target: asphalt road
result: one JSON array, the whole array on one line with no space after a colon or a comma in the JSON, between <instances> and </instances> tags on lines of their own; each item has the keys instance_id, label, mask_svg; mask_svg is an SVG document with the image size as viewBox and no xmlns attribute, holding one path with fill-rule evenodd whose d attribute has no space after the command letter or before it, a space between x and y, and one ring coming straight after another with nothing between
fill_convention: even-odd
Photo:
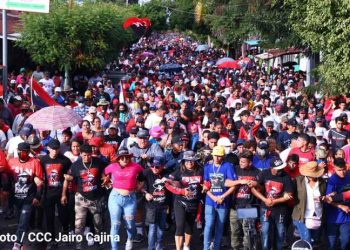
<instances>
[{"instance_id":1,"label":"asphalt road","mask_svg":"<svg viewBox=\"0 0 350 250\"><path fill-rule=\"evenodd\" d=\"M17 226L17 220L15 219L10 220L6 220L0 217L0 241L3 235L8 234L14 234L16 230ZM175 231L175 226L171 224L171 228L165 232L164 239L164 250L171 250L175 249L174 235ZM191 250L199 250L203 248L203 240L200 236L200 231L196 229L192 241ZM91 247L87 246L85 241L83 249L90 250L105 250L110 249L110 244L106 243L102 245L95 244L95 245ZM125 249L126 233L125 229L121 226L120 234L121 240L119 244L119 249ZM141 243L134 243L133 249L142 250L147 250L147 238ZM75 249L75 244L62 243L58 245L58 249L66 250L70 250ZM14 244L10 242L0 242L0 250L11 250ZM105 232L109 233L110 229L106 222L105 228ZM56 225L57 231L60 226L60 224L56 218ZM45 220L43 225L45 229ZM230 249L225 247L221 249Z\"/></svg>"}]
</instances>

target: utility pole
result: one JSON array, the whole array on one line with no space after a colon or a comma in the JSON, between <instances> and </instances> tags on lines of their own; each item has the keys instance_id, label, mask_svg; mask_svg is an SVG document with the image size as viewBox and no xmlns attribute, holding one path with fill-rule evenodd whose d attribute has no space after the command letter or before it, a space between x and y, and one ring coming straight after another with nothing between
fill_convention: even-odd
<instances>
[{"instance_id":1,"label":"utility pole","mask_svg":"<svg viewBox=\"0 0 350 250\"><path fill-rule=\"evenodd\" d=\"M2 11L2 34L3 40L2 38L3 43L2 54L3 52L2 62L3 66L2 73L3 95L4 100L6 100L7 91L8 71L8 50L7 31L7 12L4 8Z\"/></svg>"}]
</instances>

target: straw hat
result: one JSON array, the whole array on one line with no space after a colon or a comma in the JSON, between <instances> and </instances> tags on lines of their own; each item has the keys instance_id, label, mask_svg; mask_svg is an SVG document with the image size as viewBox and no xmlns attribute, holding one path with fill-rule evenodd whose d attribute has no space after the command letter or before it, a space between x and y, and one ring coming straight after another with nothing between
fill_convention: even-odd
<instances>
[{"instance_id":1,"label":"straw hat","mask_svg":"<svg viewBox=\"0 0 350 250\"><path fill-rule=\"evenodd\" d=\"M318 166L317 162L316 161L312 161L300 166L299 171L301 175L314 178L318 178L322 176L324 173L325 169Z\"/></svg>"}]
</instances>

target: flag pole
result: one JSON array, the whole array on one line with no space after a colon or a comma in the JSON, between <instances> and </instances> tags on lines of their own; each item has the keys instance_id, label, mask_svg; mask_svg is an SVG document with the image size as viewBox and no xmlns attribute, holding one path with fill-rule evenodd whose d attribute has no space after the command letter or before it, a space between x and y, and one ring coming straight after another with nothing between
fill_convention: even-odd
<instances>
[{"instance_id":1,"label":"flag pole","mask_svg":"<svg viewBox=\"0 0 350 250\"><path fill-rule=\"evenodd\" d=\"M33 112L34 112L34 108L33 97L33 74L30 79L30 86L31 92L30 90L31 96L31 107Z\"/></svg>"}]
</instances>

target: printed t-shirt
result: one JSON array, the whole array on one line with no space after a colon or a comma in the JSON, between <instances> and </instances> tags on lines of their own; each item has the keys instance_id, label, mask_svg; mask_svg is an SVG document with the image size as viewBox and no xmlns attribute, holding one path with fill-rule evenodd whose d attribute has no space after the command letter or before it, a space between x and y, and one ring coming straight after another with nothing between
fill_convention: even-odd
<instances>
[{"instance_id":1,"label":"printed t-shirt","mask_svg":"<svg viewBox=\"0 0 350 250\"><path fill-rule=\"evenodd\" d=\"M81 195L90 200L94 200L98 199L101 195L101 175L106 165L100 160L98 158L92 157L91 164L87 164L83 165L82 159L78 159L77 161L72 164L71 168L68 173L72 176L77 185L77 190Z\"/></svg>"},{"instance_id":2,"label":"printed t-shirt","mask_svg":"<svg viewBox=\"0 0 350 250\"><path fill-rule=\"evenodd\" d=\"M50 156L46 155L40 158L40 161L44 170L45 178L45 183L47 195L61 195L64 179L64 174L68 174L67 173L71 164L71 162L68 158L64 156L59 154L55 159L50 158Z\"/></svg>"},{"instance_id":3,"label":"printed t-shirt","mask_svg":"<svg viewBox=\"0 0 350 250\"><path fill-rule=\"evenodd\" d=\"M235 207L244 207L247 205L252 204L256 204L256 200L255 196L251 193L251 189L246 185L239 185L236 190L233 194L232 206ZM260 172L257 168L253 167L249 169L242 169L238 166L235 166L235 172L238 180L246 180L255 181L257 180L257 176Z\"/></svg>"},{"instance_id":4,"label":"printed t-shirt","mask_svg":"<svg viewBox=\"0 0 350 250\"><path fill-rule=\"evenodd\" d=\"M198 204L199 200L201 196L201 184L203 181L203 175L201 171L197 171L185 169L185 170L178 169L170 175L169 174L169 178L173 179L174 181L178 181L180 184L180 189L186 189L192 193L192 195L186 196L184 196L174 190L169 190L172 192L176 194L176 199L187 204Z\"/></svg>"},{"instance_id":5,"label":"printed t-shirt","mask_svg":"<svg viewBox=\"0 0 350 250\"><path fill-rule=\"evenodd\" d=\"M156 175L153 173L151 169L148 169L143 171L144 183L144 189L153 196L153 197L152 201L147 201L146 206L149 207L161 207L166 206L167 191L165 187L165 183L160 180L164 177L163 176L162 174Z\"/></svg>"},{"instance_id":6,"label":"printed t-shirt","mask_svg":"<svg viewBox=\"0 0 350 250\"><path fill-rule=\"evenodd\" d=\"M10 172L13 174L15 186L14 194L15 198L23 200L25 199L30 200L34 198L37 190L36 185L33 178L37 177L42 180L43 178L43 173L42 168L38 159L33 158L29 158L28 161L23 163L19 161L19 158L13 158L9 160Z\"/></svg>"},{"instance_id":7,"label":"printed t-shirt","mask_svg":"<svg viewBox=\"0 0 350 250\"><path fill-rule=\"evenodd\" d=\"M271 169L266 169L259 173L257 180L259 184L265 188L265 198L275 199L283 197L284 193L293 193L294 189L293 188L293 184L291 179L286 173L282 172L281 175L272 175ZM275 214L285 214L288 206L287 202L277 204L272 207L268 207L262 202L262 207L266 208Z\"/></svg>"},{"instance_id":8,"label":"printed t-shirt","mask_svg":"<svg viewBox=\"0 0 350 250\"><path fill-rule=\"evenodd\" d=\"M232 164L227 162L223 162L219 167L215 166L212 164L206 164L204 168L204 181L210 181L211 186L210 191L213 195L218 196L219 196L225 193L228 189L225 185L225 180L227 179L232 180L236 180L237 178L234 172L233 166ZM206 197L205 204L208 205L216 207L224 208L228 208L229 204L229 200L230 199L226 198L223 203L219 205L219 204L215 203L207 194Z\"/></svg>"}]
</instances>

